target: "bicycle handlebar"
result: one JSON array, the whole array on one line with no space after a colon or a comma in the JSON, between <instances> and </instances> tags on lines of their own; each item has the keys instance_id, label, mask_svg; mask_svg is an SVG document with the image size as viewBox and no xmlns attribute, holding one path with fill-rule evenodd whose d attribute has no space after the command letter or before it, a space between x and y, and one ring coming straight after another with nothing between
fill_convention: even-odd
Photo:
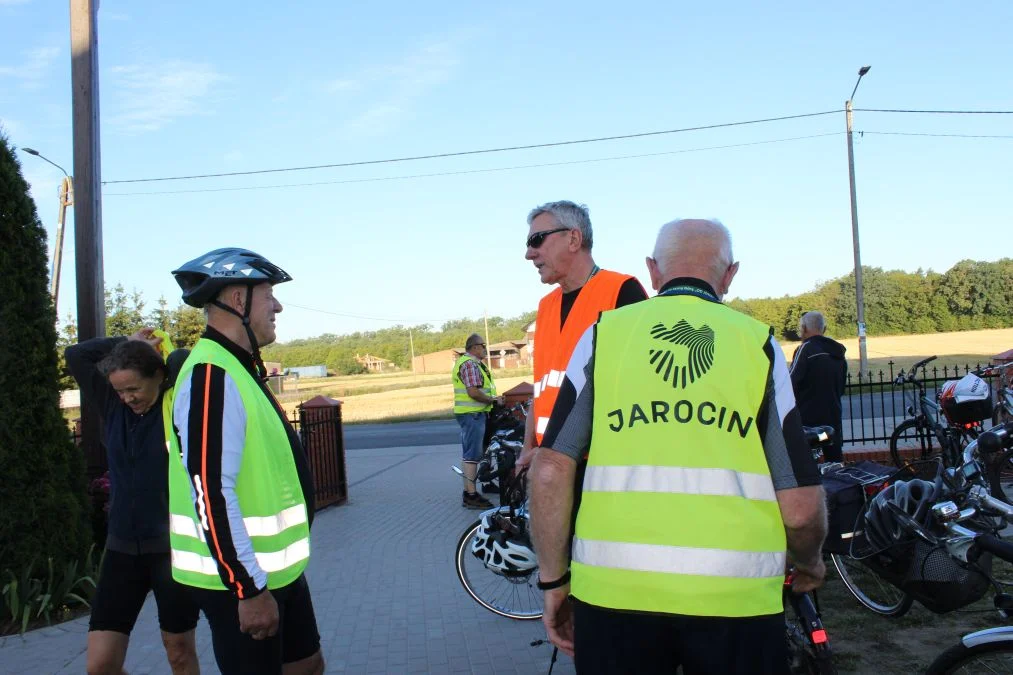
<instances>
[{"instance_id":1,"label":"bicycle handlebar","mask_svg":"<svg viewBox=\"0 0 1013 675\"><path fill-rule=\"evenodd\" d=\"M976 547L991 553L1008 562L1013 562L1013 544L989 534L979 534L974 541Z\"/></svg>"},{"instance_id":2,"label":"bicycle handlebar","mask_svg":"<svg viewBox=\"0 0 1013 675\"><path fill-rule=\"evenodd\" d=\"M911 366L910 373L913 375L919 368L923 368L927 364L937 358L937 356L932 356L924 359Z\"/></svg>"},{"instance_id":3,"label":"bicycle handlebar","mask_svg":"<svg viewBox=\"0 0 1013 675\"><path fill-rule=\"evenodd\" d=\"M1013 422L1006 422L1005 424L994 427L979 436L977 444L982 453L989 453L989 454L1013 447Z\"/></svg>"},{"instance_id":4,"label":"bicycle handlebar","mask_svg":"<svg viewBox=\"0 0 1013 675\"><path fill-rule=\"evenodd\" d=\"M835 431L833 426L822 425L824 426L808 427L803 426L803 430L807 443L811 449L828 446L833 443Z\"/></svg>"}]
</instances>

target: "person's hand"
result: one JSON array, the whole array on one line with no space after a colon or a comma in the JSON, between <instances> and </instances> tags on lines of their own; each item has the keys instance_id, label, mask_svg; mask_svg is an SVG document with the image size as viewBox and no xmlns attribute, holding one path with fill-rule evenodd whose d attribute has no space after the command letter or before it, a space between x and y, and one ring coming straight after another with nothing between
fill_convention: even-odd
<instances>
[{"instance_id":1,"label":"person's hand","mask_svg":"<svg viewBox=\"0 0 1013 675\"><path fill-rule=\"evenodd\" d=\"M794 563L795 571L795 576L792 586L792 590L797 593L804 593L809 592L818 588L823 584L826 573L826 568L822 556L817 556L816 560L809 564Z\"/></svg>"},{"instance_id":2,"label":"person's hand","mask_svg":"<svg viewBox=\"0 0 1013 675\"><path fill-rule=\"evenodd\" d=\"M505 406L505 397L503 396L498 396L496 397L495 398L495 403L500 406Z\"/></svg>"},{"instance_id":3,"label":"person's hand","mask_svg":"<svg viewBox=\"0 0 1013 675\"><path fill-rule=\"evenodd\" d=\"M143 327L128 338L130 340L138 340L146 343L158 352L162 341L162 337L154 334L154 329L147 327Z\"/></svg>"},{"instance_id":4,"label":"person's hand","mask_svg":"<svg viewBox=\"0 0 1013 675\"><path fill-rule=\"evenodd\" d=\"M571 585L567 584L555 589L544 591L544 607L542 619L550 642L564 653L573 658L574 654L574 633L572 607L569 597Z\"/></svg>"},{"instance_id":5,"label":"person's hand","mask_svg":"<svg viewBox=\"0 0 1013 675\"><path fill-rule=\"evenodd\" d=\"M270 591L266 590L252 598L240 600L238 610L240 631L249 634L254 640L262 640L269 637L273 637L277 632L279 625L279 615L277 603Z\"/></svg>"},{"instance_id":6,"label":"person's hand","mask_svg":"<svg viewBox=\"0 0 1013 675\"><path fill-rule=\"evenodd\" d=\"M525 469L529 469L538 448L528 447L523 447L520 455L515 464L516 470L518 472Z\"/></svg>"}]
</instances>

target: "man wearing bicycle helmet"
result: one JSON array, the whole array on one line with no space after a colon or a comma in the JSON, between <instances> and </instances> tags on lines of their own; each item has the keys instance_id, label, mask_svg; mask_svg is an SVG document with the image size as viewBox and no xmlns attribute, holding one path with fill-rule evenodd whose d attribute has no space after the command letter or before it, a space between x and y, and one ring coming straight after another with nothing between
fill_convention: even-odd
<instances>
[{"instance_id":1,"label":"man wearing bicycle helmet","mask_svg":"<svg viewBox=\"0 0 1013 675\"><path fill-rule=\"evenodd\" d=\"M286 272L250 250L235 248L217 249L188 262L173 272L188 305L205 309L207 327L180 370L172 408L172 425L166 435L170 443L170 538L173 578L190 587L210 624L217 664L224 675L283 672L287 675L324 673L324 664L310 592L303 573L309 561L314 495L307 459L297 435L266 385L260 349L276 340L275 320L282 307L273 294L274 285L292 280Z\"/></svg>"},{"instance_id":2,"label":"man wearing bicycle helmet","mask_svg":"<svg viewBox=\"0 0 1013 675\"><path fill-rule=\"evenodd\" d=\"M674 672L680 664L687 675L707 673L784 673L787 663L782 598L785 565L790 560L797 570L796 591L818 587L825 573L820 551L827 528L820 476L802 431L783 354L769 327L720 303L737 271L727 230L715 220L679 220L663 225L648 267L657 297L604 314L583 335L573 353L532 471L531 521L540 568L538 587L545 592L543 621L551 642L574 657L578 673ZM569 519L577 462L586 454L587 468L571 547Z\"/></svg>"}]
</instances>

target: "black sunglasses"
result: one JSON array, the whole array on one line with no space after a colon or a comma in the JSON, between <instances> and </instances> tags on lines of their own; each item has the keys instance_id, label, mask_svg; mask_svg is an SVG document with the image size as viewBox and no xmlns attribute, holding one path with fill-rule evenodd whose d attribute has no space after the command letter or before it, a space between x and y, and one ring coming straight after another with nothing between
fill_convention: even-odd
<instances>
[{"instance_id":1,"label":"black sunglasses","mask_svg":"<svg viewBox=\"0 0 1013 675\"><path fill-rule=\"evenodd\" d=\"M552 234L565 231L569 231L572 228L560 227L558 228L552 229L534 233L529 236L526 243L527 247L537 249L541 247L547 237Z\"/></svg>"}]
</instances>

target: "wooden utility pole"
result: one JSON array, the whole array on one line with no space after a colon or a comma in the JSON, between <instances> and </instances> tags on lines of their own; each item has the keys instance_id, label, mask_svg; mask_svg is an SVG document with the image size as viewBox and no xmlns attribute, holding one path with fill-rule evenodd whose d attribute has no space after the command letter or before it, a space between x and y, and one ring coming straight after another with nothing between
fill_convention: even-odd
<instances>
[{"instance_id":1,"label":"wooden utility pole","mask_svg":"<svg viewBox=\"0 0 1013 675\"><path fill-rule=\"evenodd\" d=\"M485 337L487 345L487 358L486 356L487 366L491 369L493 368L491 360L491 353L489 350L491 346L489 343L489 336L487 315L487 311L484 309L484 315Z\"/></svg>"},{"instance_id":2,"label":"wooden utility pole","mask_svg":"<svg viewBox=\"0 0 1013 675\"><path fill-rule=\"evenodd\" d=\"M78 341L105 336L104 278L101 215L101 181L97 28L98 0L69 0L70 18L74 171L74 199ZM82 445L90 473L98 473L106 464L99 437L100 429L98 415L93 403L82 398Z\"/></svg>"},{"instance_id":3,"label":"wooden utility pole","mask_svg":"<svg viewBox=\"0 0 1013 675\"><path fill-rule=\"evenodd\" d=\"M97 59L97 12L98 0L70 0L70 13L72 68L72 100L75 191L74 200L78 326L79 341L105 335L104 291L101 214L101 185L98 66Z\"/></svg>"},{"instance_id":4,"label":"wooden utility pole","mask_svg":"<svg viewBox=\"0 0 1013 675\"><path fill-rule=\"evenodd\" d=\"M413 342L412 329L409 327L410 348L411 354L411 361L413 377L416 375L416 369L414 360L415 356Z\"/></svg>"}]
</instances>

